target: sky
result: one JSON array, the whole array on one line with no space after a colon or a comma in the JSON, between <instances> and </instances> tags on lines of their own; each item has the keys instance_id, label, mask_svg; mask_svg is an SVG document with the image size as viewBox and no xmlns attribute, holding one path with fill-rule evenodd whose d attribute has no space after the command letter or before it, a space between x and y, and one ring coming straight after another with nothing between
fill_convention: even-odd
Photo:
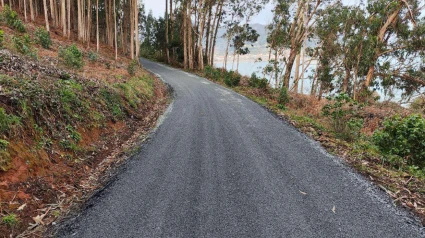
<instances>
[{"instance_id":1,"label":"sky","mask_svg":"<svg viewBox=\"0 0 425 238\"><path fill-rule=\"evenodd\" d=\"M159 17L164 15L165 9L165 1L163 0L142 0L139 2L143 2L145 6L146 13L148 13L150 9L151 10L152 10L154 18L155 17ZM257 23L265 25L271 22L272 18L272 14L271 12L272 8L272 4L268 4L264 10L258 15L253 18L252 23Z\"/></svg>"},{"instance_id":2,"label":"sky","mask_svg":"<svg viewBox=\"0 0 425 238\"><path fill-rule=\"evenodd\" d=\"M165 8L165 1L163 0L139 0L139 1L144 3L145 5L146 12L149 12L149 10L152 10L153 14L155 17L164 16ZM265 25L270 24L273 16L272 12L273 6L273 3L269 3L259 14L252 19L252 23L257 23ZM359 4L362 0L342 0L344 4L351 5L355 5Z\"/></svg>"}]
</instances>

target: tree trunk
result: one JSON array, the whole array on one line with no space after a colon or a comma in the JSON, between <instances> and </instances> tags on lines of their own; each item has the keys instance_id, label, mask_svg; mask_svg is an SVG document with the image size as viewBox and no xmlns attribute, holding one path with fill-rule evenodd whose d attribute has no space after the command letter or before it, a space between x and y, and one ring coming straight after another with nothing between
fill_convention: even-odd
<instances>
[{"instance_id":1,"label":"tree trunk","mask_svg":"<svg viewBox=\"0 0 425 238\"><path fill-rule=\"evenodd\" d=\"M100 46L99 43L99 0L96 0L96 47L98 53L99 51Z\"/></svg>"},{"instance_id":2,"label":"tree trunk","mask_svg":"<svg viewBox=\"0 0 425 238\"><path fill-rule=\"evenodd\" d=\"M118 53L117 36L117 31L116 14L116 5L115 0L113 1L114 23L114 36L115 52L115 60L119 59L118 58Z\"/></svg>"},{"instance_id":3,"label":"tree trunk","mask_svg":"<svg viewBox=\"0 0 425 238\"><path fill-rule=\"evenodd\" d=\"M139 34L139 8L137 0L136 0L135 5L135 36L136 52L135 54L138 61L139 63L139 53L140 49Z\"/></svg>"},{"instance_id":4,"label":"tree trunk","mask_svg":"<svg viewBox=\"0 0 425 238\"><path fill-rule=\"evenodd\" d=\"M130 43L131 59L134 59L134 18L133 16L134 14L132 10L134 6L134 1L136 0L130 0L130 33Z\"/></svg>"},{"instance_id":5,"label":"tree trunk","mask_svg":"<svg viewBox=\"0 0 425 238\"><path fill-rule=\"evenodd\" d=\"M27 19L27 7L26 0L24 0L24 16L25 22L29 21ZM4 3L3 0L2 1L2 5Z\"/></svg>"},{"instance_id":6,"label":"tree trunk","mask_svg":"<svg viewBox=\"0 0 425 238\"><path fill-rule=\"evenodd\" d=\"M165 0L166 7L165 12L165 30L166 46L165 48L166 52L166 63L169 64L170 62L169 44L169 40L168 21L168 0Z\"/></svg>"},{"instance_id":7,"label":"tree trunk","mask_svg":"<svg viewBox=\"0 0 425 238\"><path fill-rule=\"evenodd\" d=\"M67 35L66 18L66 8L65 1L63 1L65 0L61 1L61 12L62 22L63 32L63 36L66 36Z\"/></svg>"},{"instance_id":8,"label":"tree trunk","mask_svg":"<svg viewBox=\"0 0 425 238\"><path fill-rule=\"evenodd\" d=\"M187 5L186 3L182 3L184 4L183 9L183 35L184 53L184 69L188 69L188 48L187 44L188 38L187 30L188 26L187 21L188 23L187 14Z\"/></svg>"},{"instance_id":9,"label":"tree trunk","mask_svg":"<svg viewBox=\"0 0 425 238\"><path fill-rule=\"evenodd\" d=\"M289 89L290 79L292 71L293 66L295 61L296 55L297 57L297 52L295 49L291 49L290 53L285 70L284 79L282 87L287 87L285 88Z\"/></svg>"},{"instance_id":10,"label":"tree trunk","mask_svg":"<svg viewBox=\"0 0 425 238\"><path fill-rule=\"evenodd\" d=\"M378 35L378 41L379 43L383 43L384 37L388 29L388 27L396 21L396 18L400 12L403 6L403 5L402 1L399 1L399 5L397 9L389 16L386 22L381 28ZM365 88L369 87L373 79L375 70L375 63L378 58L380 53L378 48L376 51L373 62L369 67L365 82Z\"/></svg>"},{"instance_id":11,"label":"tree trunk","mask_svg":"<svg viewBox=\"0 0 425 238\"><path fill-rule=\"evenodd\" d=\"M351 71L350 68L346 67L345 70L345 77L343 81L343 85L342 90L343 93L346 93L348 89L349 80L351 75L350 76Z\"/></svg>"},{"instance_id":12,"label":"tree trunk","mask_svg":"<svg viewBox=\"0 0 425 238\"><path fill-rule=\"evenodd\" d=\"M34 15L34 11L33 0L29 0L30 10L31 21L34 21L35 19ZM10 0L10 6L12 6L12 2Z\"/></svg>"},{"instance_id":13,"label":"tree trunk","mask_svg":"<svg viewBox=\"0 0 425 238\"><path fill-rule=\"evenodd\" d=\"M300 62L301 56L300 54L297 54L295 62L295 76L294 81L293 92L298 93L298 89L299 75Z\"/></svg>"},{"instance_id":14,"label":"tree trunk","mask_svg":"<svg viewBox=\"0 0 425 238\"><path fill-rule=\"evenodd\" d=\"M67 33L68 39L70 39L71 33L71 0L67 0L67 4L68 8L67 7L68 17L67 15L68 19L68 23L67 27L68 25Z\"/></svg>"},{"instance_id":15,"label":"tree trunk","mask_svg":"<svg viewBox=\"0 0 425 238\"><path fill-rule=\"evenodd\" d=\"M45 19L46 29L49 33L50 31L49 24L48 15L48 11L47 4L46 0L43 0L44 11ZM25 14L26 16L26 13Z\"/></svg>"}]
</instances>

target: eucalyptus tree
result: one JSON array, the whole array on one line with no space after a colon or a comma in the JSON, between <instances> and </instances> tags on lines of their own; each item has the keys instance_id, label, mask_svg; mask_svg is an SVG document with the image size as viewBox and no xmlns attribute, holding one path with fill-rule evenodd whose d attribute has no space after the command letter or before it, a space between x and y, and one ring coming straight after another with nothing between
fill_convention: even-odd
<instances>
[{"instance_id":1,"label":"eucalyptus tree","mask_svg":"<svg viewBox=\"0 0 425 238\"><path fill-rule=\"evenodd\" d=\"M237 57L237 66L236 71L238 71L239 67L239 59L240 55L245 55L250 53L249 49L246 45L246 43L254 43L258 41L259 35L256 30L252 28L249 24L243 26L239 26L236 30L236 34L232 40L235 54Z\"/></svg>"}]
</instances>

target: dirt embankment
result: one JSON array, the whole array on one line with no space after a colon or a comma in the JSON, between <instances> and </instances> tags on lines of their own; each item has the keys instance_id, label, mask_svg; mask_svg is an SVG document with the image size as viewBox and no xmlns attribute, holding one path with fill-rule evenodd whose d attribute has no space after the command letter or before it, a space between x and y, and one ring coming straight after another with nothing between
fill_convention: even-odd
<instances>
[{"instance_id":1,"label":"dirt embankment","mask_svg":"<svg viewBox=\"0 0 425 238\"><path fill-rule=\"evenodd\" d=\"M131 61L122 56L117 62L113 58L113 51L104 46L100 50L105 52L94 61L89 61L87 57L88 50L84 51L84 68L77 70L72 70L62 65L58 57L58 48L72 43L52 33L53 45L49 50L38 48L36 59L16 53L12 47L11 38L16 33L6 27L5 48L0 51L0 216L0 237L14 237L20 234L24 237L32 237L46 229L47 225L53 224L66 215L75 204L80 204L102 185L120 163L137 151L137 147L155 125L158 118L165 109L169 101L167 89L163 83L141 68L137 67L132 75L127 71ZM30 35L34 27L28 26ZM84 46L76 44L81 50Z\"/></svg>"}]
</instances>

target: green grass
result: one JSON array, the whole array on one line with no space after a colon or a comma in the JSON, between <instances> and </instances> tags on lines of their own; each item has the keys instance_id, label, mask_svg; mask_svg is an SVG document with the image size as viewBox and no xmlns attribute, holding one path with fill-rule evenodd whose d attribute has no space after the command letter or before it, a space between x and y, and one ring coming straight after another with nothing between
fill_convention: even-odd
<instances>
[{"instance_id":1,"label":"green grass","mask_svg":"<svg viewBox=\"0 0 425 238\"><path fill-rule=\"evenodd\" d=\"M12 213L9 214L2 217L2 223L10 227L16 226L19 222L19 221L16 214Z\"/></svg>"}]
</instances>

